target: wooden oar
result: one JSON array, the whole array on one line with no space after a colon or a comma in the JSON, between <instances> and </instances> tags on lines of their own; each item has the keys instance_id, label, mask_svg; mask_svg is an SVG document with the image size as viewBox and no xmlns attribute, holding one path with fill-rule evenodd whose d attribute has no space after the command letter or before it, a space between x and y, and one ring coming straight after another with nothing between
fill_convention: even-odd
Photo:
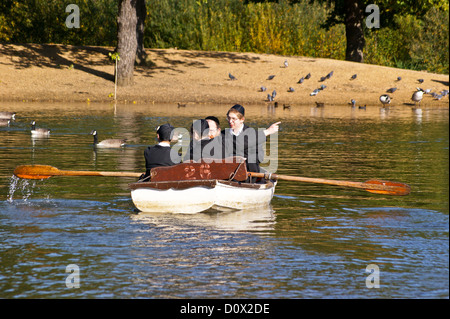
<instances>
[{"instance_id":1,"label":"wooden oar","mask_svg":"<svg viewBox=\"0 0 450 319\"><path fill-rule=\"evenodd\" d=\"M80 171L60 170L56 167L45 165L22 165L16 167L13 174L20 178L27 179L45 179L49 178L53 176L95 176L118 177L140 177L143 173L129 172L112 172L90 171Z\"/></svg>"},{"instance_id":2,"label":"wooden oar","mask_svg":"<svg viewBox=\"0 0 450 319\"><path fill-rule=\"evenodd\" d=\"M363 189L367 191L372 193L392 195L408 195L410 192L410 186L403 183L381 180L374 179L363 182L342 181L338 180L330 180L317 178L299 177L286 175L270 174L258 173L252 172L248 172L248 175L252 177L257 177L269 179L282 180L323 184L341 186L358 188Z\"/></svg>"}]
</instances>

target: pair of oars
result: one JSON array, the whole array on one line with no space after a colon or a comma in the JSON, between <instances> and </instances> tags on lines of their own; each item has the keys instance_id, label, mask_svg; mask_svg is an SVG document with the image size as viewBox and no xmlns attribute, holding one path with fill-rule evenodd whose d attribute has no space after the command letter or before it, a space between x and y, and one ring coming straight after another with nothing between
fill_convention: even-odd
<instances>
[{"instance_id":1,"label":"pair of oars","mask_svg":"<svg viewBox=\"0 0 450 319\"><path fill-rule=\"evenodd\" d=\"M391 195L408 195L410 192L410 186L403 183L388 181L374 179L363 182L359 182L332 180L317 178L299 177L293 176L272 174L269 176L263 173L247 172L247 176L299 182L314 183L356 188L365 190L372 193ZM20 165L14 171L14 175L20 178L27 179L46 179L55 176L95 176L118 177L139 177L143 174L132 172L113 172L91 171L83 171L61 170L55 167L46 165ZM244 164L242 168L246 168Z\"/></svg>"}]
</instances>

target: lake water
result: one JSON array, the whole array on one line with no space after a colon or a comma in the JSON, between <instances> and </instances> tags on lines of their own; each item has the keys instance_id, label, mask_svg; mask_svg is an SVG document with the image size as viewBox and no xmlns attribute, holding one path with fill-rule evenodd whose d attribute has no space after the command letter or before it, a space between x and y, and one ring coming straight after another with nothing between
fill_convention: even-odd
<instances>
[{"instance_id":1,"label":"lake water","mask_svg":"<svg viewBox=\"0 0 450 319\"><path fill-rule=\"evenodd\" d=\"M357 189L307 183L279 181L270 209L193 215L138 213L132 203L128 186L132 178L104 177L55 177L45 180L19 180L12 177L14 168L23 164L45 164L68 170L128 171L144 172L144 147L155 143L155 127L168 121L176 127L190 127L193 119L215 114L225 124L225 115L229 106L195 105L179 108L174 105L134 105L10 103L2 102L0 110L17 111L16 120L0 131L0 298L332 298L449 298L449 119L448 108L425 108L419 112L405 106L384 110L375 105L365 110L344 106L269 108L265 105L248 106L246 123L254 127L266 127L278 120L283 121L278 136L278 174L353 181L363 181L374 178L408 183L412 190L409 196L376 195ZM96 150L92 147L93 137L89 134L95 128L99 133L99 139L118 137L128 139L128 145L122 149ZM31 139L29 123L35 119L38 127L51 128L50 138ZM79 281L71 280L78 274Z\"/></svg>"}]
</instances>

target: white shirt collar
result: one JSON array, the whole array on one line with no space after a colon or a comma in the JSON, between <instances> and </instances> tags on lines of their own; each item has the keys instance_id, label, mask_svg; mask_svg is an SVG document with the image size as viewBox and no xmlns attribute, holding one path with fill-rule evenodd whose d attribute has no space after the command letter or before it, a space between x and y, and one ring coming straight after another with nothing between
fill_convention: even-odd
<instances>
[{"instance_id":1,"label":"white shirt collar","mask_svg":"<svg viewBox=\"0 0 450 319\"><path fill-rule=\"evenodd\" d=\"M242 133L244 126L245 125L242 125L239 131L237 132L239 133L235 133L233 129L231 127L230 129L230 133L233 135L238 136Z\"/></svg>"},{"instance_id":2,"label":"white shirt collar","mask_svg":"<svg viewBox=\"0 0 450 319\"><path fill-rule=\"evenodd\" d=\"M170 142L168 142L162 141L158 143L159 146L168 147L170 147Z\"/></svg>"}]
</instances>

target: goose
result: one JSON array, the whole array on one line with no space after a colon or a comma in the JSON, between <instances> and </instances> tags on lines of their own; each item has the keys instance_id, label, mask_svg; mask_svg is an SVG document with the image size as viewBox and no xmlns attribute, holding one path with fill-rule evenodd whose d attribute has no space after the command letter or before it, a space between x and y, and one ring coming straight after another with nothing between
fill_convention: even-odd
<instances>
[{"instance_id":1,"label":"goose","mask_svg":"<svg viewBox=\"0 0 450 319\"><path fill-rule=\"evenodd\" d=\"M97 130L92 130L90 134L94 136L94 145L95 147L112 148L119 148L125 145L126 139L107 139L100 142L98 142Z\"/></svg>"},{"instance_id":2,"label":"goose","mask_svg":"<svg viewBox=\"0 0 450 319\"><path fill-rule=\"evenodd\" d=\"M412 102L413 100L416 105L418 102L420 107L420 103L423 97L423 95L424 91L422 89L418 88L417 87L417 91L413 93L412 98L411 96Z\"/></svg>"},{"instance_id":3,"label":"goose","mask_svg":"<svg viewBox=\"0 0 450 319\"><path fill-rule=\"evenodd\" d=\"M15 118L16 113L14 112L9 112L4 111L0 112L0 119L14 120Z\"/></svg>"},{"instance_id":4,"label":"goose","mask_svg":"<svg viewBox=\"0 0 450 319\"><path fill-rule=\"evenodd\" d=\"M386 94L382 95L381 95L379 99L380 101L383 105L384 107L386 104L390 104L391 100L390 96Z\"/></svg>"},{"instance_id":5,"label":"goose","mask_svg":"<svg viewBox=\"0 0 450 319\"><path fill-rule=\"evenodd\" d=\"M49 136L50 134L50 129L42 128L36 128L36 122L33 120L31 123L31 135L36 137L40 136L44 137L45 136Z\"/></svg>"}]
</instances>

